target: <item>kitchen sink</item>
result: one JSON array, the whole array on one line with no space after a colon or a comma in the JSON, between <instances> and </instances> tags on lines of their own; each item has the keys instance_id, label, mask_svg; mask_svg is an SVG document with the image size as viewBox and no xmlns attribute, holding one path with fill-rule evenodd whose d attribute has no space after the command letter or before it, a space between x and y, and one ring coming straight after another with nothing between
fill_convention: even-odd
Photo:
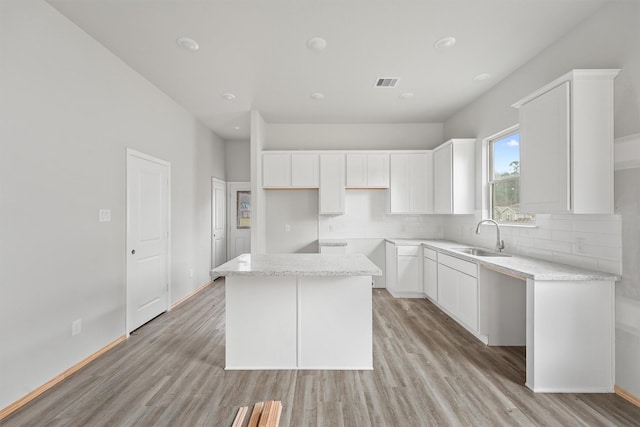
<instances>
[{"instance_id":1,"label":"kitchen sink","mask_svg":"<svg viewBox=\"0 0 640 427\"><path fill-rule=\"evenodd\" d=\"M510 257L510 255L492 251L481 248L469 247L463 247L461 248L453 248L452 250L463 253L475 256L484 257Z\"/></svg>"}]
</instances>

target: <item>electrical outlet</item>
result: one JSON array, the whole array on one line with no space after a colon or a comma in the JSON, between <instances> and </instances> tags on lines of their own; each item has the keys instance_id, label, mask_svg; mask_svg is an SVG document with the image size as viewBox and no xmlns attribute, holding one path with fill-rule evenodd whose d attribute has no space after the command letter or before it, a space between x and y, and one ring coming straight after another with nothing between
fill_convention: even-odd
<instances>
[{"instance_id":1,"label":"electrical outlet","mask_svg":"<svg viewBox=\"0 0 640 427\"><path fill-rule=\"evenodd\" d=\"M191 268L188 270L188 274L189 278L193 278L194 276L194 272L193 268Z\"/></svg>"},{"instance_id":2,"label":"electrical outlet","mask_svg":"<svg viewBox=\"0 0 640 427\"><path fill-rule=\"evenodd\" d=\"M291 230L290 224L285 224L285 232L290 232Z\"/></svg>"},{"instance_id":3,"label":"electrical outlet","mask_svg":"<svg viewBox=\"0 0 640 427\"><path fill-rule=\"evenodd\" d=\"M334 229L333 225L329 225L328 227L328 231L331 232L335 231L334 230Z\"/></svg>"},{"instance_id":4,"label":"electrical outlet","mask_svg":"<svg viewBox=\"0 0 640 427\"><path fill-rule=\"evenodd\" d=\"M111 210L109 209L99 209L99 222L110 222L111 220Z\"/></svg>"},{"instance_id":5,"label":"electrical outlet","mask_svg":"<svg viewBox=\"0 0 640 427\"><path fill-rule=\"evenodd\" d=\"M72 322L72 337L81 333L82 323L82 319L77 319Z\"/></svg>"},{"instance_id":6,"label":"electrical outlet","mask_svg":"<svg viewBox=\"0 0 640 427\"><path fill-rule=\"evenodd\" d=\"M584 242L585 238L576 238L576 251L579 253L584 253Z\"/></svg>"}]
</instances>

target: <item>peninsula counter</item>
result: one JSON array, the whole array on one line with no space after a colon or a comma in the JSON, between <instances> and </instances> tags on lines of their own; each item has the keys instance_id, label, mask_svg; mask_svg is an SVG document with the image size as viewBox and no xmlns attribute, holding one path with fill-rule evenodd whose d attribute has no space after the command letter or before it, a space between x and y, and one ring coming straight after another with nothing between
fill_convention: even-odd
<instances>
[{"instance_id":1,"label":"peninsula counter","mask_svg":"<svg viewBox=\"0 0 640 427\"><path fill-rule=\"evenodd\" d=\"M214 269L213 272L226 277L225 297L226 309L226 369L235 370L278 369L312 369L369 370L373 368L372 349L372 276L381 275L381 270L363 254L328 255L324 254L244 254Z\"/></svg>"}]
</instances>

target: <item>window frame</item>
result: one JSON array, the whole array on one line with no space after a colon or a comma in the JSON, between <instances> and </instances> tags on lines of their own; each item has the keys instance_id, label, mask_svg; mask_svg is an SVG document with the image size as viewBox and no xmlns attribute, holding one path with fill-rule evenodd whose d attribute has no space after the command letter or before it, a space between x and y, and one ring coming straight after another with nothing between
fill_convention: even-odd
<instances>
[{"instance_id":1,"label":"window frame","mask_svg":"<svg viewBox=\"0 0 640 427\"><path fill-rule=\"evenodd\" d=\"M520 126L517 124L492 135L485 139L486 143L487 167L486 179L488 192L488 218L496 221L501 225L519 227L536 227L536 218L534 214L529 214L534 219L530 222L524 222L497 220L494 215L494 197L493 199L494 185L497 183L504 183L510 181L516 181L520 182L521 176L520 172L515 176L511 176L496 178L494 175L494 143L498 140L503 139L508 136L520 133ZM519 155L519 161L522 161Z\"/></svg>"}]
</instances>

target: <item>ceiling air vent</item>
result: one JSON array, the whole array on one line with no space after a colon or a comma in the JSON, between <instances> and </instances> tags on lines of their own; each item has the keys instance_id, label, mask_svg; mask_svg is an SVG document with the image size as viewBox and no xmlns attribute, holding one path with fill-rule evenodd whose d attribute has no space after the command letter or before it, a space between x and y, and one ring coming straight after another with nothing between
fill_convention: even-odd
<instances>
[{"instance_id":1,"label":"ceiling air vent","mask_svg":"<svg viewBox=\"0 0 640 427\"><path fill-rule=\"evenodd\" d=\"M400 78L386 77L380 77L382 78L377 78L374 87L377 88L396 88L399 82Z\"/></svg>"}]
</instances>

